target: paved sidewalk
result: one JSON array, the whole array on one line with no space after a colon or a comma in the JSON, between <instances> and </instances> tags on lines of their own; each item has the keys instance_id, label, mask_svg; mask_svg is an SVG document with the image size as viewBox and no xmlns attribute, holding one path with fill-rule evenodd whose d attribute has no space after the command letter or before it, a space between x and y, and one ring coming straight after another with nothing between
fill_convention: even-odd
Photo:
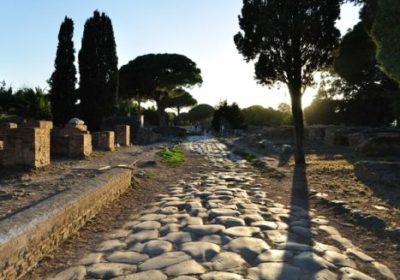
<instances>
[{"instance_id":1,"label":"paved sidewalk","mask_svg":"<svg viewBox=\"0 0 400 280\"><path fill-rule=\"evenodd\" d=\"M389 269L354 246L351 241L342 237L339 231L330 225L326 217L320 216L315 211L294 205L290 207L275 202L268 198L259 182L260 176L256 173L250 172L245 161L231 161L225 146L214 139L185 144L188 150L204 155L215 171L205 174L199 174L194 171L191 181L181 181L177 177L177 184L170 186L168 194L159 195L159 201L148 206L146 210L132 216L121 229L111 232L107 236L108 240L102 243L75 265L48 279L112 279L149 280L170 279L181 280L200 279L204 280L245 279L375 279L362 272L364 268L358 263L366 263L385 279L396 279ZM337 246L328 245L315 238L323 231Z\"/></svg>"}]
</instances>

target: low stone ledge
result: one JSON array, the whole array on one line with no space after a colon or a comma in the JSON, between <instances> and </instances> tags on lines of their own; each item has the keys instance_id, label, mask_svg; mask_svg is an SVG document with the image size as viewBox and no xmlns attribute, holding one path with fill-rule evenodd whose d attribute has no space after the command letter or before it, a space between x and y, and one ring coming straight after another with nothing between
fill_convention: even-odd
<instances>
[{"instance_id":1,"label":"low stone ledge","mask_svg":"<svg viewBox=\"0 0 400 280\"><path fill-rule=\"evenodd\" d=\"M42 258L60 245L60 243L82 227L86 222L97 214L101 210L103 206L119 197L122 193L128 189L131 183L132 170L124 168L114 168L108 170L77 188L65 191L54 196L10 217L0 221L0 279L18 279L35 266Z\"/></svg>"}]
</instances>

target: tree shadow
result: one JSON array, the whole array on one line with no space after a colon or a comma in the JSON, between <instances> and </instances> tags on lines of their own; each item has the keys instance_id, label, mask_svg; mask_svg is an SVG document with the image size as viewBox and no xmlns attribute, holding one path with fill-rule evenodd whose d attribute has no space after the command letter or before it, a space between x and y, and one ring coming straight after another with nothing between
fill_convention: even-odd
<instances>
[{"instance_id":1,"label":"tree shadow","mask_svg":"<svg viewBox=\"0 0 400 280\"><path fill-rule=\"evenodd\" d=\"M290 260L292 256L292 251L299 251L308 252L304 254L310 254L306 257L312 260L312 242L311 221L310 212L309 193L306 172L306 165L295 165L292 184L290 203L290 210L288 219L289 225L287 240L285 244L279 247L279 249L285 250L284 257L285 260ZM293 273L293 267L286 262L283 262L280 274L276 279L284 279ZM304 248L301 250L298 248Z\"/></svg>"}]
</instances>

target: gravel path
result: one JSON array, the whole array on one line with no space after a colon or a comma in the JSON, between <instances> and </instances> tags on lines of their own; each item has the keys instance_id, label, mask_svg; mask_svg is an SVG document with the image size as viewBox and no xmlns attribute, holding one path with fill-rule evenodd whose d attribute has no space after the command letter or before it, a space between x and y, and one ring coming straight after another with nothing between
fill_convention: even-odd
<instances>
[{"instance_id":1,"label":"gravel path","mask_svg":"<svg viewBox=\"0 0 400 280\"><path fill-rule=\"evenodd\" d=\"M151 280L166 279L185 280L196 279L209 280L261 279L375 279L377 274L382 279L396 279L392 272L378 260L375 260L354 246L351 241L341 236L340 232L330 225L327 218L305 208L294 205L290 207L272 201L259 183L260 175L249 171L244 161L232 161L224 145L214 140L210 139L186 144L188 150L203 155L214 171L210 173L194 173L191 180L184 181L177 179L177 184L169 186L169 195L159 195L159 201L150 205L141 213L134 213L122 228L108 233L108 239L73 266L49 278L58 280L101 279L142 279ZM336 246L324 244L317 238L320 232L335 242ZM374 269L373 275L367 275L370 268Z\"/></svg>"}]
</instances>

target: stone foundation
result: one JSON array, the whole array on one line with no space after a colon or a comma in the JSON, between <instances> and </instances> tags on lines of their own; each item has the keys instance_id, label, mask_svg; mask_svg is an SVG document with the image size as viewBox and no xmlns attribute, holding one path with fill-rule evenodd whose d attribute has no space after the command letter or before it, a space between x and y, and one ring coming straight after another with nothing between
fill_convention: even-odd
<instances>
[{"instance_id":1,"label":"stone foundation","mask_svg":"<svg viewBox=\"0 0 400 280\"><path fill-rule=\"evenodd\" d=\"M2 153L2 165L6 166L19 165L25 165L31 167L42 167L50 164L50 130L46 128L42 128L22 127L23 128L11 129L7 131L4 142L4 149Z\"/></svg>"},{"instance_id":2,"label":"stone foundation","mask_svg":"<svg viewBox=\"0 0 400 280\"><path fill-rule=\"evenodd\" d=\"M0 221L0 279L5 279L9 280L18 279L35 266L42 258L50 253L56 248L67 238L74 233L99 212L103 206L113 201L129 188L131 181L131 170L125 169L113 169L85 183L81 188L75 188L52 197L35 205L4 220Z\"/></svg>"},{"instance_id":3,"label":"stone foundation","mask_svg":"<svg viewBox=\"0 0 400 280\"><path fill-rule=\"evenodd\" d=\"M99 131L101 132L97 132L93 133L93 147L96 149L108 151L114 151L115 149L115 133L112 131Z\"/></svg>"},{"instance_id":4,"label":"stone foundation","mask_svg":"<svg viewBox=\"0 0 400 280\"><path fill-rule=\"evenodd\" d=\"M130 146L130 126L128 125L116 125L114 130L115 132L115 144L119 144L121 146Z\"/></svg>"},{"instance_id":5,"label":"stone foundation","mask_svg":"<svg viewBox=\"0 0 400 280\"><path fill-rule=\"evenodd\" d=\"M66 156L74 158L82 158L90 156L92 152L92 138L91 134L87 131L87 127L84 125L76 124L68 124L65 128L59 129L55 129L52 134L51 150L53 155L59 155Z\"/></svg>"}]
</instances>

